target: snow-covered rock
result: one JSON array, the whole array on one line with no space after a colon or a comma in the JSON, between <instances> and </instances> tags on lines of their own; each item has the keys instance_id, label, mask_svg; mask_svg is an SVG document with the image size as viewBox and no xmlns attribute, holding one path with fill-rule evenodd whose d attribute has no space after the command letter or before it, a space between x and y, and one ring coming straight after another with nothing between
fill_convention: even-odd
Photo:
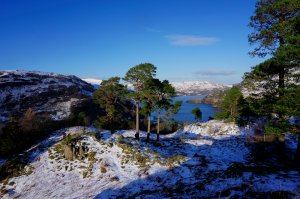
<instances>
[{"instance_id":1,"label":"snow-covered rock","mask_svg":"<svg viewBox=\"0 0 300 199\"><path fill-rule=\"evenodd\" d=\"M86 99L89 98L94 90L93 86L75 76L68 76L51 73L15 70L17 71L0 71L0 118L2 122L10 116L23 114L28 108L32 108L35 112L42 113L47 112L55 119L62 119L68 116L72 108L76 106Z\"/></svg>"}]
</instances>

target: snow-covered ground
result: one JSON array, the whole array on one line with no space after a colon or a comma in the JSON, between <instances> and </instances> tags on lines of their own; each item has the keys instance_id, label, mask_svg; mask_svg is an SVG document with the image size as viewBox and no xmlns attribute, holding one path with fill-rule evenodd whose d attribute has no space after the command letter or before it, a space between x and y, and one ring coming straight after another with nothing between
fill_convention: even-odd
<instances>
[{"instance_id":1,"label":"snow-covered ground","mask_svg":"<svg viewBox=\"0 0 300 199\"><path fill-rule=\"evenodd\" d=\"M226 123L219 121L209 121L209 122L190 125L172 134L162 135L159 142L155 142L155 134L151 135L151 142L146 142L146 132L141 132L141 142L134 139L135 132L130 130L119 131L114 134L104 130L86 127L74 127L54 132L49 138L28 151L30 163L25 168L24 175L13 177L4 183L0 183L2 198L118 198L136 197L141 198L191 198L206 197L213 198L238 197L252 193L260 193L274 191L291 192L297 199L300 189L300 171L283 171L276 173L267 173L262 175L248 170L244 172L243 168L251 166L248 161L250 153L246 140L248 133L252 133L252 129L240 128L232 123ZM64 158L61 139L67 134L74 135L79 134L82 139L78 141L76 145L83 145L88 147L87 157L83 159L68 160Z\"/></svg>"}]
</instances>

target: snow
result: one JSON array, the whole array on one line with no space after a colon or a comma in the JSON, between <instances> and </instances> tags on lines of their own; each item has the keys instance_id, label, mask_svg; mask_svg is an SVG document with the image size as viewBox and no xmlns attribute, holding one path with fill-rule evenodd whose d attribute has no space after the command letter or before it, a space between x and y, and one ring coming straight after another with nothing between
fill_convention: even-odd
<instances>
[{"instance_id":1,"label":"snow","mask_svg":"<svg viewBox=\"0 0 300 199\"><path fill-rule=\"evenodd\" d=\"M51 115L52 117L52 119L56 120L60 120L69 116L70 116L71 112L71 109L72 103L79 101L79 99L73 98L72 97L69 101L58 103L60 104L57 104L55 108L57 111Z\"/></svg>"},{"instance_id":2,"label":"snow","mask_svg":"<svg viewBox=\"0 0 300 199\"><path fill-rule=\"evenodd\" d=\"M0 85L1 89L0 96L0 104L3 104L0 107L0 121L5 121L8 115L13 114L18 110L20 110L20 101L25 100L30 100L30 97L43 95L45 93L53 91L62 91L66 88L75 87L79 89L77 100L84 97L78 97L79 95L88 96L88 97L92 95L93 89L91 85L74 76L69 76L61 75L53 73L48 73L36 71L30 71L16 70L14 71L0 71ZM58 105L59 110L55 110L53 104L57 104L56 100L63 100L63 96L61 94L60 98L54 98L49 100L40 101L39 104L30 104L34 110L34 111L39 112L60 112L57 114L52 114L53 118L62 118L69 115L70 109L70 104L75 100L66 102L67 98L61 105Z\"/></svg>"},{"instance_id":3,"label":"snow","mask_svg":"<svg viewBox=\"0 0 300 199\"><path fill-rule=\"evenodd\" d=\"M209 81L183 81L181 82L173 82L171 83L174 87L177 93L185 94L186 95L197 94L201 94L205 93L210 92L217 89L218 90L223 90L229 88L229 87L222 84L207 82Z\"/></svg>"},{"instance_id":4,"label":"snow","mask_svg":"<svg viewBox=\"0 0 300 199\"><path fill-rule=\"evenodd\" d=\"M0 76L3 76L11 74L19 75L23 76L27 76L29 72L30 73L33 73L38 75L42 75L53 76L53 77L58 76L63 76L55 73L50 73L38 71L34 71L18 70L1 70L3 71L0 71L4 73Z\"/></svg>"},{"instance_id":5,"label":"snow","mask_svg":"<svg viewBox=\"0 0 300 199\"><path fill-rule=\"evenodd\" d=\"M87 82L93 85L95 85L99 86L103 80L98 79L94 78L82 78L82 80Z\"/></svg>"},{"instance_id":6,"label":"snow","mask_svg":"<svg viewBox=\"0 0 300 199\"><path fill-rule=\"evenodd\" d=\"M202 94L206 94L215 90L223 90L229 88L230 88L230 86L216 83L212 83L207 81L183 81L181 82L171 82L172 85L175 89L178 94L183 95L191 95ZM133 85L131 84L127 84L127 86L130 90L134 90Z\"/></svg>"},{"instance_id":7,"label":"snow","mask_svg":"<svg viewBox=\"0 0 300 199\"><path fill-rule=\"evenodd\" d=\"M207 81L184 81L180 82L171 82L171 83L174 87L177 93L183 95L202 94L206 94L214 90L223 90L231 87L231 85L225 85L216 83L212 83ZM102 80L95 78L82 78L82 80L89 83L93 85L95 89L98 89L100 85L103 80ZM128 83L126 85L129 90L134 90L134 88L132 84Z\"/></svg>"},{"instance_id":8,"label":"snow","mask_svg":"<svg viewBox=\"0 0 300 199\"><path fill-rule=\"evenodd\" d=\"M189 125L178 131L168 135L161 135L161 139L157 144L155 134L151 134L151 142L145 142L147 132L140 132L141 141L134 140L135 130L123 130L112 134L108 131L91 127L74 127L60 130L55 132L38 145L28 150L30 162L25 169L34 171L30 174L10 178L7 186L0 183L8 192L1 197L6 198L112 198L126 198L133 196L140 198L174 198L207 197L212 198L216 197L224 191L230 188L230 196L241 196L249 190L263 192L283 190L298 193L300 189L299 185L300 177L299 171L283 171L279 173L261 175L251 172L243 172L237 176L238 169L235 165L248 166L247 160L250 152L246 142L247 134L252 132L250 128L241 128L232 123L227 123L213 120L208 122ZM64 135L82 134L82 139L76 144L89 146L88 154L95 153L94 159L86 158L82 160L67 160L56 149ZM144 162L139 162L137 157L143 157ZM247 187L242 190L242 185Z\"/></svg>"}]
</instances>

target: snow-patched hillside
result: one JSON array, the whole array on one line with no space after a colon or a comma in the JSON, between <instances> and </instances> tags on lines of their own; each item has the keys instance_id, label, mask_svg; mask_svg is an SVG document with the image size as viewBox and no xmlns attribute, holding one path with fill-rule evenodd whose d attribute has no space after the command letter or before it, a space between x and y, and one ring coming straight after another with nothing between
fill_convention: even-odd
<instances>
[{"instance_id":1,"label":"snow-patched hillside","mask_svg":"<svg viewBox=\"0 0 300 199\"><path fill-rule=\"evenodd\" d=\"M292 193L299 193L299 185L300 175L298 171L284 171L280 173L262 175L248 171L242 172L242 168L247 166L247 160L250 152L247 146L246 140L247 134L252 132L251 129L240 129L235 124L211 121L206 123L190 125L170 135L162 136L159 143L155 141L145 142L146 133L142 132L140 142L134 139L135 131L120 131L112 135L107 131L93 128L75 127L54 132L51 137L29 151L28 156L30 163L25 168L22 175L13 177L0 184L2 198L26 198L30 199L39 198L134 198L193 198L206 197L213 198L240 197L246 194L261 193L273 191L288 191ZM67 134L79 136L76 146L84 146L88 148L83 159L67 160L64 156L63 142L59 141ZM154 136L150 138L154 140Z\"/></svg>"},{"instance_id":2,"label":"snow-patched hillside","mask_svg":"<svg viewBox=\"0 0 300 199\"><path fill-rule=\"evenodd\" d=\"M16 70L14 71L0 71L0 119L4 120L11 115L19 115L24 113L28 108L32 108L36 112L46 112L56 119L61 119L69 115L71 108L79 103L87 97L90 96L94 89L91 85L83 81L79 78L75 76L68 76L51 73Z\"/></svg>"},{"instance_id":3,"label":"snow-patched hillside","mask_svg":"<svg viewBox=\"0 0 300 199\"><path fill-rule=\"evenodd\" d=\"M198 94L205 95L215 90L224 90L229 88L230 87L222 84L214 83L213 83L206 81L184 81L182 82L172 82L172 84L175 88L176 92L180 95L196 95Z\"/></svg>"}]
</instances>

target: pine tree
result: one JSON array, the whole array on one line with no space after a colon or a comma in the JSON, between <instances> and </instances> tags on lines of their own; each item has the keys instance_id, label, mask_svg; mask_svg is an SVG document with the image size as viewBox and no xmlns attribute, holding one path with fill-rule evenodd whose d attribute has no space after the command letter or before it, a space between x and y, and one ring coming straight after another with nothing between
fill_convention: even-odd
<instances>
[{"instance_id":1,"label":"pine tree","mask_svg":"<svg viewBox=\"0 0 300 199\"><path fill-rule=\"evenodd\" d=\"M130 97L135 100L136 114L136 132L135 136L138 140L139 138L139 109L141 100L143 100L143 95L142 93L144 89L145 91L145 82L150 79L152 79L156 74L156 68L153 64L149 63L144 63L135 66L129 69L124 78L125 81L132 84L134 88L135 92L130 94Z\"/></svg>"},{"instance_id":2,"label":"pine tree","mask_svg":"<svg viewBox=\"0 0 300 199\"><path fill-rule=\"evenodd\" d=\"M229 118L234 120L237 119L238 115L238 108L239 102L243 96L240 90L237 86L233 86L226 94L222 103L222 112L216 114L217 118L223 119L225 118Z\"/></svg>"},{"instance_id":3,"label":"pine tree","mask_svg":"<svg viewBox=\"0 0 300 199\"><path fill-rule=\"evenodd\" d=\"M160 128L161 112L164 110L169 110L173 108L179 109L179 103L175 108L174 106L171 102L176 93L174 87L166 80L161 81L158 79L154 79L154 78L147 82L147 88L151 91L151 95L152 95L155 102L155 105L157 113L157 141L159 141Z\"/></svg>"},{"instance_id":4,"label":"pine tree","mask_svg":"<svg viewBox=\"0 0 300 199\"><path fill-rule=\"evenodd\" d=\"M256 5L255 15L251 17L251 21L249 25L255 30L249 36L249 40L250 44L258 44L251 54L263 57L267 55L272 56L269 59L254 67L250 73L245 74L244 81L255 81L257 86L263 89L261 95L249 100L254 104L255 98L260 102L255 109L266 109L259 114L269 116L274 113L279 116L276 120L269 121L268 132L271 128L276 132L283 132L296 128L290 126L287 117L298 115L294 110L298 110L297 106L299 106L294 96L297 96L299 88L300 50L300 17L299 13L300 7L300 0L259 0ZM300 138L299 127L296 127L299 137L297 157L300 157Z\"/></svg>"},{"instance_id":5,"label":"pine tree","mask_svg":"<svg viewBox=\"0 0 300 199\"><path fill-rule=\"evenodd\" d=\"M197 121L202 119L202 113L199 107L195 107L197 108L192 109L192 113Z\"/></svg>"},{"instance_id":6,"label":"pine tree","mask_svg":"<svg viewBox=\"0 0 300 199\"><path fill-rule=\"evenodd\" d=\"M298 35L296 41L299 40L299 36L297 28L299 21L300 0L259 0L256 5L255 15L251 17L251 21L249 26L255 30L249 35L249 40L250 44L259 44L250 54L263 57L269 54L274 57L263 64L267 70L268 68L268 72L274 73L278 75L278 91L280 96L284 95L283 89L285 88L286 74L289 73L291 68L299 67L299 65L291 62L295 57L283 57L287 52L286 50L290 48L296 38L291 35ZM292 47L293 50L288 50L295 53L294 48ZM299 41L296 45L299 47ZM298 55L298 62L299 64L299 53ZM300 52L298 48L296 52Z\"/></svg>"},{"instance_id":7,"label":"pine tree","mask_svg":"<svg viewBox=\"0 0 300 199\"><path fill-rule=\"evenodd\" d=\"M94 92L93 97L95 103L99 104L99 106L105 110L106 114L105 116L99 117L100 126L101 125L107 127L111 130L112 134L116 128L117 125L122 125L122 123L125 123L125 119L124 115L127 110L126 104L128 103L127 96L128 92L126 87L124 85L120 84L120 78L118 77L113 77L109 79L102 81L98 90Z\"/></svg>"},{"instance_id":8,"label":"pine tree","mask_svg":"<svg viewBox=\"0 0 300 199\"><path fill-rule=\"evenodd\" d=\"M149 85L149 81L151 81L152 80L148 80L145 85L145 89L142 94L144 99L143 101L142 108L143 113L146 115L147 119L147 141L151 140L150 139L151 121L151 115L155 110L155 98L152 94L152 90L150 89L148 85Z\"/></svg>"}]
</instances>

